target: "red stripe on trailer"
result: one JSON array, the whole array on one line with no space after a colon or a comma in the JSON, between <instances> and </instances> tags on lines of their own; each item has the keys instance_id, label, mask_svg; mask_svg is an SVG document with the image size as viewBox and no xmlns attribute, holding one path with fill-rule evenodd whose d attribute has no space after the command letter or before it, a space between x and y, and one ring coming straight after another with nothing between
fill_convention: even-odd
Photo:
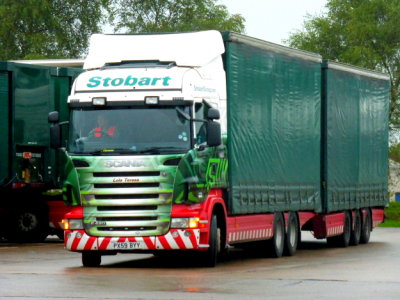
<instances>
[{"instance_id":1,"label":"red stripe on trailer","mask_svg":"<svg viewBox=\"0 0 400 300\"><path fill-rule=\"evenodd\" d=\"M344 220L345 216L344 212L339 212L341 213L337 213L326 215L325 217L326 229L327 233L327 237L339 235L343 233L344 231Z\"/></svg>"},{"instance_id":2,"label":"red stripe on trailer","mask_svg":"<svg viewBox=\"0 0 400 300\"><path fill-rule=\"evenodd\" d=\"M384 209L374 209L376 208L372 209L372 224L374 228L384 221L385 216L384 215Z\"/></svg>"},{"instance_id":3,"label":"red stripe on trailer","mask_svg":"<svg viewBox=\"0 0 400 300\"><path fill-rule=\"evenodd\" d=\"M300 227L301 227L317 215L316 213L312 212L300 212L298 213L299 219L299 223Z\"/></svg>"},{"instance_id":4,"label":"red stripe on trailer","mask_svg":"<svg viewBox=\"0 0 400 300\"><path fill-rule=\"evenodd\" d=\"M232 217L228 217L227 224L227 231L228 243L234 243L246 241L253 241L269 239L273 236L273 226L274 214L261 214L257 215L244 216Z\"/></svg>"},{"instance_id":5,"label":"red stripe on trailer","mask_svg":"<svg viewBox=\"0 0 400 300\"><path fill-rule=\"evenodd\" d=\"M339 212L341 213L336 213L324 215L317 215L313 220L313 229L315 238L320 239L328 237L342 234L344 230L344 212Z\"/></svg>"}]
</instances>

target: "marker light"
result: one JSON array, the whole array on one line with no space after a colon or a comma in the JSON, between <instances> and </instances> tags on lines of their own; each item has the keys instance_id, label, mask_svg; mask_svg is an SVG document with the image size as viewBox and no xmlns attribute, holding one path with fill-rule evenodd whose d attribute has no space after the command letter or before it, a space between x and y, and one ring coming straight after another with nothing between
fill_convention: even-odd
<instances>
[{"instance_id":1,"label":"marker light","mask_svg":"<svg viewBox=\"0 0 400 300\"><path fill-rule=\"evenodd\" d=\"M200 219L198 218L190 218L189 221L189 228L198 228L199 222Z\"/></svg>"},{"instance_id":2,"label":"marker light","mask_svg":"<svg viewBox=\"0 0 400 300\"><path fill-rule=\"evenodd\" d=\"M102 106L106 105L106 97L95 97L93 98L92 99L92 104L96 106Z\"/></svg>"},{"instance_id":3,"label":"marker light","mask_svg":"<svg viewBox=\"0 0 400 300\"><path fill-rule=\"evenodd\" d=\"M145 104L150 105L157 105L159 102L159 97L157 96L146 96L145 99Z\"/></svg>"},{"instance_id":4,"label":"marker light","mask_svg":"<svg viewBox=\"0 0 400 300\"><path fill-rule=\"evenodd\" d=\"M171 221L171 228L198 228L199 224L199 218L172 218Z\"/></svg>"}]
</instances>

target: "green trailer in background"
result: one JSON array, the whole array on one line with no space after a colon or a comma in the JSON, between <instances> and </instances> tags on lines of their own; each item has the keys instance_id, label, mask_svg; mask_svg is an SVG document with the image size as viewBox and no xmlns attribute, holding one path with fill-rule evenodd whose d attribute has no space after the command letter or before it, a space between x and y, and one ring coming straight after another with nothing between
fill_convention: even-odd
<instances>
[{"instance_id":1,"label":"green trailer in background","mask_svg":"<svg viewBox=\"0 0 400 300\"><path fill-rule=\"evenodd\" d=\"M68 118L69 113L65 102L74 79L81 71L80 69L38 66L8 62L0 62L0 180L0 235L11 241L41 241L50 233L62 235L61 220L67 209L62 200L61 192L64 154L50 149L50 143L47 119L48 112L56 109L60 111L64 118Z\"/></svg>"}]
</instances>

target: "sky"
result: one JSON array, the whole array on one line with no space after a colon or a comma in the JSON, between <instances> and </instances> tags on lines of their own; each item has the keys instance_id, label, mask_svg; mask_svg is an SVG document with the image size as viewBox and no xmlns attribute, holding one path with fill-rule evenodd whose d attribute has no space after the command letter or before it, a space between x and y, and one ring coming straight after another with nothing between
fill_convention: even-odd
<instances>
[{"instance_id":1,"label":"sky","mask_svg":"<svg viewBox=\"0 0 400 300\"><path fill-rule=\"evenodd\" d=\"M303 23L307 14L315 15L323 13L327 0L218 0L218 3L226 6L230 14L240 14L246 19L245 26L247 35L279 44L283 44L283 40L288 38L290 33L302 28Z\"/></svg>"}]
</instances>

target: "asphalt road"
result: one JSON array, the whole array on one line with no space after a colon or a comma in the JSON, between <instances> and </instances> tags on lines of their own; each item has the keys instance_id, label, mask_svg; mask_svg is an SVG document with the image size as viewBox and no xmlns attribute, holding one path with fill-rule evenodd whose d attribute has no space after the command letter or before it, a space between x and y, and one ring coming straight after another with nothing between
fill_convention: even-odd
<instances>
[{"instance_id":1,"label":"asphalt road","mask_svg":"<svg viewBox=\"0 0 400 300\"><path fill-rule=\"evenodd\" d=\"M302 246L294 257L285 257L278 259L258 257L251 253L235 249L231 251L227 259L214 268L203 268L180 257L170 258L138 254L129 254L104 257L101 268L82 268L80 254L65 251L62 244L55 236L40 244L16 244L0 243L0 299L236 299L400 299L400 228L377 228L372 232L370 244L346 248L329 248L324 240L318 241L305 234Z\"/></svg>"}]
</instances>

